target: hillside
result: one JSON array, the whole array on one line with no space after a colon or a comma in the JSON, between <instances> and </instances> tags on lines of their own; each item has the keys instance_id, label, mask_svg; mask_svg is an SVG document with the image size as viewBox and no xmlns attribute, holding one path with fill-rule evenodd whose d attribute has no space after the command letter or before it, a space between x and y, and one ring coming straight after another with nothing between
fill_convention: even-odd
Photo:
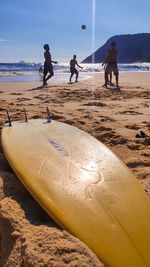
<instances>
[{"instance_id":1,"label":"hillside","mask_svg":"<svg viewBox=\"0 0 150 267\"><path fill-rule=\"evenodd\" d=\"M139 33L141 34L136 34L130 35L132 34L124 35L118 35L114 36L107 40L107 42L101 47L97 50L95 51L94 56L94 61L95 63L99 63L104 61L106 57L108 48L109 48L111 41L115 41L117 46L116 47L119 52L118 57L118 63L125 63L146 62L150 62L150 33ZM81 62L83 63L92 63L92 55L90 55Z\"/></svg>"}]
</instances>

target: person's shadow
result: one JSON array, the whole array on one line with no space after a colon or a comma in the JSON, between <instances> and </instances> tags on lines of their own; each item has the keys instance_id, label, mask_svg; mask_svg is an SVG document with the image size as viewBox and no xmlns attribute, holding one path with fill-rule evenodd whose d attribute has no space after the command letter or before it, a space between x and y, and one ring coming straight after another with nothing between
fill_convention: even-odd
<instances>
[{"instance_id":1,"label":"person's shadow","mask_svg":"<svg viewBox=\"0 0 150 267\"><path fill-rule=\"evenodd\" d=\"M40 90L48 88L47 87L42 85L42 86L37 87L35 88L29 89L29 91Z\"/></svg>"},{"instance_id":2,"label":"person's shadow","mask_svg":"<svg viewBox=\"0 0 150 267\"><path fill-rule=\"evenodd\" d=\"M109 87L105 88L111 91L115 91L120 92L121 91L120 87L114 87L116 88Z\"/></svg>"}]
</instances>

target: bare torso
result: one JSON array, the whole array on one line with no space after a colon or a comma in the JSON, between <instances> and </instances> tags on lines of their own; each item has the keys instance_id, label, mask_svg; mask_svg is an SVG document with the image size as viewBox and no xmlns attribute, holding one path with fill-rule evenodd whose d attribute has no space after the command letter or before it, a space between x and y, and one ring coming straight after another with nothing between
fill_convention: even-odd
<instances>
[{"instance_id":1,"label":"bare torso","mask_svg":"<svg viewBox=\"0 0 150 267\"><path fill-rule=\"evenodd\" d=\"M71 68L75 68L75 67L77 64L77 60L73 59L70 61L70 66Z\"/></svg>"},{"instance_id":2,"label":"bare torso","mask_svg":"<svg viewBox=\"0 0 150 267\"><path fill-rule=\"evenodd\" d=\"M44 53L45 63L51 64L51 55L49 51L47 51Z\"/></svg>"},{"instance_id":3,"label":"bare torso","mask_svg":"<svg viewBox=\"0 0 150 267\"><path fill-rule=\"evenodd\" d=\"M107 62L108 62L112 63L110 62L115 63L117 62L118 51L115 49L109 49L107 58Z\"/></svg>"}]
</instances>

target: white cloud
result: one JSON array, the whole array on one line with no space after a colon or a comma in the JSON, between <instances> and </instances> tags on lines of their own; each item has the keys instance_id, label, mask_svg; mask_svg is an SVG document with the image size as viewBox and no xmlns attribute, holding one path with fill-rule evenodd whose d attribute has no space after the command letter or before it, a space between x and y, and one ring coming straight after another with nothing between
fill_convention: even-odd
<instances>
[{"instance_id":1,"label":"white cloud","mask_svg":"<svg viewBox=\"0 0 150 267\"><path fill-rule=\"evenodd\" d=\"M0 38L0 42L5 42L10 41L5 39Z\"/></svg>"}]
</instances>

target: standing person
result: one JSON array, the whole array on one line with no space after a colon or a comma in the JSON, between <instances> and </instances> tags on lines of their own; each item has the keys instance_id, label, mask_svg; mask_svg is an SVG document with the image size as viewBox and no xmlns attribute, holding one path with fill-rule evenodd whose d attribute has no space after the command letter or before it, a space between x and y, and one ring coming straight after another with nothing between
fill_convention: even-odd
<instances>
[{"instance_id":1,"label":"standing person","mask_svg":"<svg viewBox=\"0 0 150 267\"><path fill-rule=\"evenodd\" d=\"M108 81L109 83L108 75L112 73L113 72L115 76L116 82L116 87L119 87L118 82L118 75L119 77L117 62L118 51L116 49L116 43L114 42L112 42L108 51L108 54L105 61L103 62L102 67L105 64L107 64L105 70L105 84L102 86L107 87Z\"/></svg>"},{"instance_id":2,"label":"standing person","mask_svg":"<svg viewBox=\"0 0 150 267\"><path fill-rule=\"evenodd\" d=\"M39 73L43 73L43 69L40 65L39 72Z\"/></svg>"},{"instance_id":3,"label":"standing person","mask_svg":"<svg viewBox=\"0 0 150 267\"><path fill-rule=\"evenodd\" d=\"M78 65L78 63L76 59L76 54L75 56L74 54L73 59L70 60L70 71L71 73L69 81L71 82L71 80L74 74L76 74L76 78L75 82L78 82L78 76L79 74L76 68L75 69L76 65L80 68L82 69L82 67Z\"/></svg>"},{"instance_id":4,"label":"standing person","mask_svg":"<svg viewBox=\"0 0 150 267\"><path fill-rule=\"evenodd\" d=\"M108 82L111 86L112 84L112 73L113 72L109 73ZM105 63L104 69L106 69L107 64ZM102 67L104 64L103 62Z\"/></svg>"},{"instance_id":5,"label":"standing person","mask_svg":"<svg viewBox=\"0 0 150 267\"><path fill-rule=\"evenodd\" d=\"M112 84L112 73L111 71L110 76L109 83Z\"/></svg>"},{"instance_id":6,"label":"standing person","mask_svg":"<svg viewBox=\"0 0 150 267\"><path fill-rule=\"evenodd\" d=\"M46 44L43 46L45 51L44 54L45 61L44 64L44 69L43 74L44 72L43 79L43 86L47 85L47 80L51 78L53 75L54 77L53 67L52 63L58 64L57 63L57 61L52 61L51 58L50 49L48 44ZM46 75L49 73L51 73L48 76ZM47 79L46 77L47 76Z\"/></svg>"}]
</instances>

